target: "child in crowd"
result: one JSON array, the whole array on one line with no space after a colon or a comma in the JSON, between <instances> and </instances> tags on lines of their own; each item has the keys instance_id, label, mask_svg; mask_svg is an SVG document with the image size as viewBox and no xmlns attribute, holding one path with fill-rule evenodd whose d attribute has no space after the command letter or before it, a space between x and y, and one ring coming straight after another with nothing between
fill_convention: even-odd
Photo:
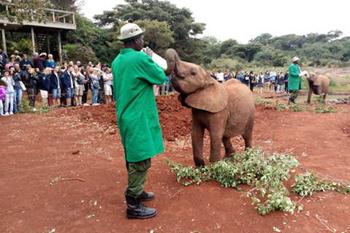
<instances>
[{"instance_id":1,"label":"child in crowd","mask_svg":"<svg viewBox=\"0 0 350 233\"><path fill-rule=\"evenodd\" d=\"M3 112L4 106L3 102L5 101L6 97L6 83L4 81L0 80L0 116L4 116L4 110Z\"/></svg>"}]
</instances>

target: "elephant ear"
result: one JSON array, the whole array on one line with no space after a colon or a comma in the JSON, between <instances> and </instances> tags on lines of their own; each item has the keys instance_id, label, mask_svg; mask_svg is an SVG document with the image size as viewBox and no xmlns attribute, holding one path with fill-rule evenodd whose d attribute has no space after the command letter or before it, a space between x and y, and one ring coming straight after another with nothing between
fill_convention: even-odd
<instances>
[{"instance_id":1,"label":"elephant ear","mask_svg":"<svg viewBox=\"0 0 350 233\"><path fill-rule=\"evenodd\" d=\"M193 108L194 108L207 111L213 113L219 112L223 110L227 106L228 102L228 95L226 89L221 85L217 83L212 83L206 87L191 94L186 97L185 102L188 105Z\"/></svg>"}]
</instances>

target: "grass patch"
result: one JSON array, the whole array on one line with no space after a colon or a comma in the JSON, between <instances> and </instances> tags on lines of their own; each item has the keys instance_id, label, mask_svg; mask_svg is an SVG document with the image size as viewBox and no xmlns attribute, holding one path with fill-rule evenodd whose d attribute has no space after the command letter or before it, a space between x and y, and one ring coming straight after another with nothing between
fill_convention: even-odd
<instances>
[{"instance_id":1,"label":"grass patch","mask_svg":"<svg viewBox=\"0 0 350 233\"><path fill-rule=\"evenodd\" d=\"M256 149L251 149L238 154L230 158L199 168L193 168L168 160L167 163L171 170L176 176L177 181L186 186L194 184L198 184L208 181L217 181L222 187L239 189L240 185L245 184L251 186L247 193L259 214L264 215L279 210L286 212L293 213L297 210L301 210L302 206L298 204L289 197L290 193L285 185L286 181L290 179L292 173L299 163L297 159L289 154L279 154L265 155L262 150ZM310 176L301 175L295 177L295 184L292 185L292 190L300 196L312 195L315 191L337 191L343 193L350 193L350 187L342 184L329 181L326 182L314 176Z\"/></svg>"}]
</instances>

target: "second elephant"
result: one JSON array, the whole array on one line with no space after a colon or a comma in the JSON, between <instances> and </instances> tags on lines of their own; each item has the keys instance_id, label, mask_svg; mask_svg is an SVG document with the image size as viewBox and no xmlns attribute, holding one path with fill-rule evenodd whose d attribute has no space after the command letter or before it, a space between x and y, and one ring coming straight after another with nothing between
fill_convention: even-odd
<instances>
[{"instance_id":1,"label":"second elephant","mask_svg":"<svg viewBox=\"0 0 350 233\"><path fill-rule=\"evenodd\" d=\"M238 81L233 79L222 84L211 78L208 72L198 65L192 63L181 61L176 51L172 49L168 49L165 55L168 65L167 73L173 73L172 83L174 87L180 94L179 98L182 104L188 107L192 108L192 131L191 135L192 139L193 156L196 167L205 165L203 157L203 140L205 128L209 131L210 139L210 162L215 162L221 159L220 153L222 142L225 148L225 156L231 156L235 151L230 141L231 137L242 135L246 148L251 147L255 108L253 95L249 88Z\"/></svg>"},{"instance_id":2,"label":"second elephant","mask_svg":"<svg viewBox=\"0 0 350 233\"><path fill-rule=\"evenodd\" d=\"M312 94L321 95L323 95L323 101L324 103L329 90L330 79L327 76L323 75L317 75L314 73L307 73L306 71L305 75L307 79L308 85L309 86L307 103L310 103Z\"/></svg>"}]
</instances>

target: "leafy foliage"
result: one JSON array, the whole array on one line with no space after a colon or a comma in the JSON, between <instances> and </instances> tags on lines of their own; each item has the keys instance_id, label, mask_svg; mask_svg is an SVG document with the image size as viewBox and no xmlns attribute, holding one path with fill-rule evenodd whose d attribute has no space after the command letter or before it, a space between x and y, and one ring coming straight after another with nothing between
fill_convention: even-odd
<instances>
[{"instance_id":1,"label":"leafy foliage","mask_svg":"<svg viewBox=\"0 0 350 233\"><path fill-rule=\"evenodd\" d=\"M296 176L295 179L295 183L293 186L293 191L299 195L304 197L306 196L310 196L314 193L316 192L335 191L345 194L350 193L350 186L342 183L326 180L318 178L317 176L312 173L304 173L306 174L301 174Z\"/></svg>"},{"instance_id":2,"label":"leafy foliage","mask_svg":"<svg viewBox=\"0 0 350 233\"><path fill-rule=\"evenodd\" d=\"M167 1L151 0L140 0L142 1L127 0L125 4L118 4L113 11L106 11L101 15L94 16L100 26L110 26L115 29L119 28L121 22L131 21L150 20L154 21L165 22L169 25L171 30L173 33L174 43L172 43L172 47L176 48L180 55L184 60L195 61L199 58L197 48L193 46L196 41L195 36L203 32L204 28L204 24L195 22L191 12L185 8L179 8Z\"/></svg>"},{"instance_id":3,"label":"leafy foliage","mask_svg":"<svg viewBox=\"0 0 350 233\"><path fill-rule=\"evenodd\" d=\"M321 103L319 104L315 107L315 112L318 113L335 113L336 111L336 110L333 106L329 105L326 105Z\"/></svg>"},{"instance_id":4,"label":"leafy foliage","mask_svg":"<svg viewBox=\"0 0 350 233\"><path fill-rule=\"evenodd\" d=\"M161 22L154 20L139 20L141 21L136 21L137 24L144 29L145 29L144 42L145 40L145 46L148 46L153 50L158 52L167 48L173 43L174 43L173 33L170 29L169 25L165 22Z\"/></svg>"},{"instance_id":5,"label":"leafy foliage","mask_svg":"<svg viewBox=\"0 0 350 233\"><path fill-rule=\"evenodd\" d=\"M97 59L94 52L91 47L80 45L82 44L65 44L64 47L65 59L67 60L71 60L75 61L79 60L80 61L84 64L87 64L90 60L91 62L95 62L98 60Z\"/></svg>"},{"instance_id":6,"label":"leafy foliage","mask_svg":"<svg viewBox=\"0 0 350 233\"><path fill-rule=\"evenodd\" d=\"M195 183L198 184L204 181L214 180L220 183L223 187L238 188L239 185L244 184L252 186L252 190L248 191L248 195L256 205L259 213L263 215L275 210L280 210L290 212L294 211L296 204L289 199L288 195L289 193L283 182L289 178L290 169L298 166L298 161L290 155L279 155L275 154L267 158L261 150L248 150L231 158L200 168L196 168L186 167L180 164L168 161L170 168L176 175L177 181L187 185Z\"/></svg>"},{"instance_id":7,"label":"leafy foliage","mask_svg":"<svg viewBox=\"0 0 350 233\"><path fill-rule=\"evenodd\" d=\"M286 154L274 154L267 157L261 150L255 149L251 149L241 153L236 154L232 157L203 167L197 168L188 167L169 160L167 162L172 172L175 173L177 181L184 185L199 184L203 182L212 180L216 181L226 188L234 188L239 189L239 185L246 184L252 187L246 194L250 197L259 214L265 215L273 211L279 210L292 213L297 210L300 211L303 207L290 198L288 188L284 185L290 178L290 174L294 172L293 168L297 167L299 163L292 155ZM350 192L350 187L340 183L330 181L322 180L311 174L310 173L295 176L295 184L292 185L292 190L300 196L312 195L315 191L337 191L345 194Z\"/></svg>"},{"instance_id":8,"label":"leafy foliage","mask_svg":"<svg viewBox=\"0 0 350 233\"><path fill-rule=\"evenodd\" d=\"M33 0L29 1L25 0L5 0L0 2L0 15L5 16L5 14L8 20L17 22L21 24L25 21L32 21L45 22L47 18L45 8L50 8L52 5L50 1L48 0ZM8 5L8 12L6 12L5 7L3 6Z\"/></svg>"}]
</instances>

